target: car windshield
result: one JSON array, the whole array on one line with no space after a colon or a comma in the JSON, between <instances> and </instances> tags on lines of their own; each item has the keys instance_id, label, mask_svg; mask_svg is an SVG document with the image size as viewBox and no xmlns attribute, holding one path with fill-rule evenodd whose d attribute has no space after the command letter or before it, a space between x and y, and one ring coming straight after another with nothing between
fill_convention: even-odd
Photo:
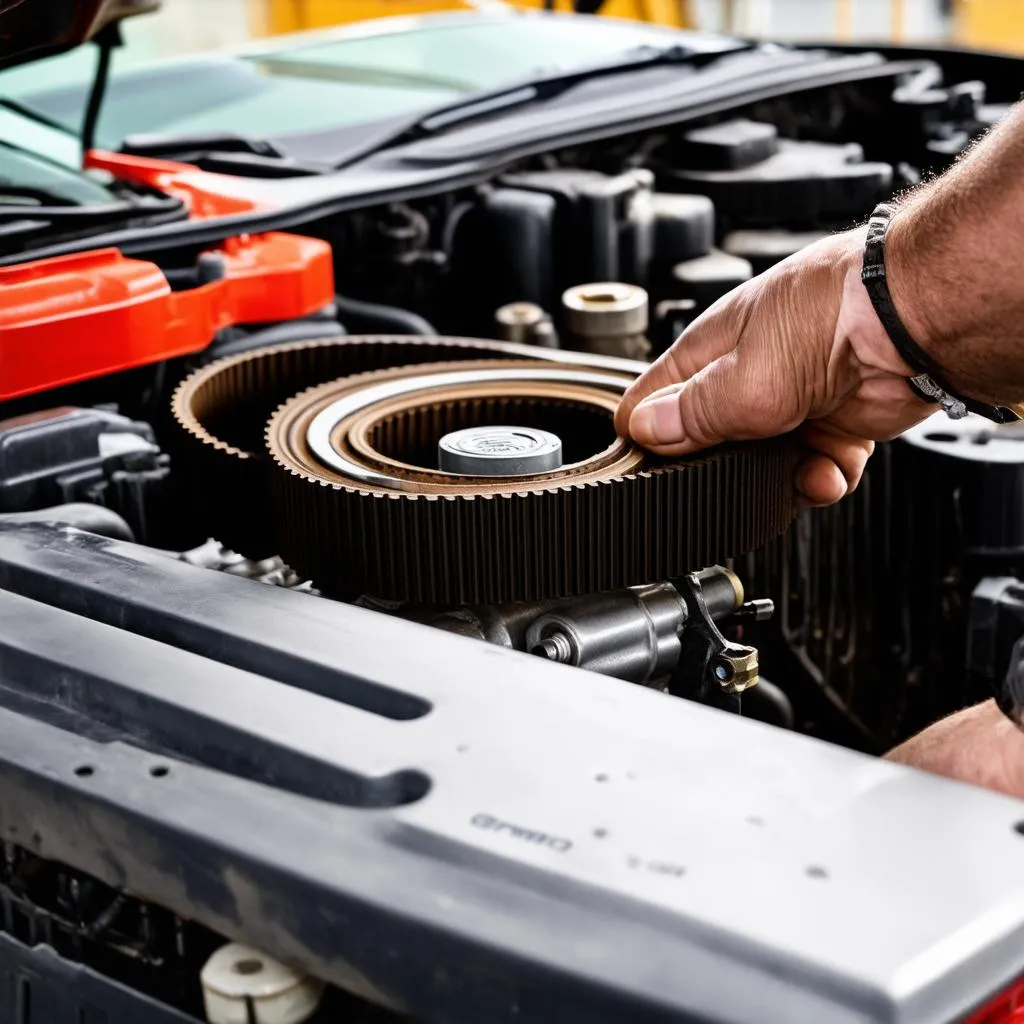
<instances>
[{"instance_id":1,"label":"car windshield","mask_svg":"<svg viewBox=\"0 0 1024 1024\"><path fill-rule=\"evenodd\" d=\"M129 44L114 54L114 71L96 136L101 147L117 148L126 136L141 133L227 132L261 138L338 128L433 108L470 94L529 78L609 62L645 46L663 47L680 38L679 32L604 18L521 15L399 20L360 24L356 32L340 30L282 38L238 54L213 54L141 66L131 47L130 24L124 29ZM95 56L88 48L4 72L0 77L0 93L74 131L80 125Z\"/></svg>"}]
</instances>

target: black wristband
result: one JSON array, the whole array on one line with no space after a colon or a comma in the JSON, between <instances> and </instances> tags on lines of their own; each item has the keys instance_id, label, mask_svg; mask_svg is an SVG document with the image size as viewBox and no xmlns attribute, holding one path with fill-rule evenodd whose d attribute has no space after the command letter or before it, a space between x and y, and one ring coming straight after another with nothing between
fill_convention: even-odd
<instances>
[{"instance_id":1,"label":"black wristband","mask_svg":"<svg viewBox=\"0 0 1024 1024\"><path fill-rule=\"evenodd\" d=\"M1024 727L1024 635L1016 640L1012 650L1008 667L1003 679L997 682L995 693L996 704L1004 714L1020 728Z\"/></svg>"},{"instance_id":2,"label":"black wristband","mask_svg":"<svg viewBox=\"0 0 1024 1024\"><path fill-rule=\"evenodd\" d=\"M1008 423L1019 418L1014 410L975 401L960 395L949 386L940 367L914 340L898 316L886 279L885 264L885 235L896 207L882 203L874 211L869 222L864 252L861 277L878 318L900 356L915 372L915 376L908 378L908 385L920 398L937 403L953 419L963 418L971 411L997 423Z\"/></svg>"}]
</instances>

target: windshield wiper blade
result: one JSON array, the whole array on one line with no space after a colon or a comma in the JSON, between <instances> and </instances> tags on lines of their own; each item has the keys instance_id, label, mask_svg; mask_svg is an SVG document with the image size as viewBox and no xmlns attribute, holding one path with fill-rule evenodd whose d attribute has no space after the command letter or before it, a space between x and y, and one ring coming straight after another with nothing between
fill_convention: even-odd
<instances>
[{"instance_id":1,"label":"windshield wiper blade","mask_svg":"<svg viewBox=\"0 0 1024 1024\"><path fill-rule=\"evenodd\" d=\"M681 65L696 67L725 55L752 49L756 44L737 40L734 47L711 52L691 50L679 44L663 48L645 46L633 50L624 58L514 84L488 92L477 93L465 99L432 110L404 128L379 148L388 148L425 137L466 122L535 102L556 98L580 84L604 77L668 65Z\"/></svg>"},{"instance_id":2,"label":"windshield wiper blade","mask_svg":"<svg viewBox=\"0 0 1024 1024\"><path fill-rule=\"evenodd\" d=\"M248 154L264 158L279 159L284 157L283 153L269 141L229 132L210 131L206 132L186 132L178 133L168 132L140 133L128 136L123 140L120 151L126 154L154 158L170 158L183 152L205 152L214 151L227 153Z\"/></svg>"}]
</instances>

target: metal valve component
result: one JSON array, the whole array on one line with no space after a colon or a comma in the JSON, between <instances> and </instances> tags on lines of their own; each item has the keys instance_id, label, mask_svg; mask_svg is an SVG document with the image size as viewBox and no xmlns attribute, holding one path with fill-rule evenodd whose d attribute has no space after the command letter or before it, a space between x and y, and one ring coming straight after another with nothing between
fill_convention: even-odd
<instances>
[{"instance_id":1,"label":"metal valve component","mask_svg":"<svg viewBox=\"0 0 1024 1024\"><path fill-rule=\"evenodd\" d=\"M722 581L718 576L708 577L703 574L689 574L676 584L688 610L688 622L675 679L682 688L677 695L713 699L717 693L727 706L746 690L758 684L759 675L758 654L754 648L725 639L716 625L714 608L721 599ZM727 570L719 570L726 575L733 588L734 610L742 612L745 608L742 588L734 575ZM757 607L748 609L754 619L768 617L770 603L759 602Z\"/></svg>"},{"instance_id":2,"label":"metal valve component","mask_svg":"<svg viewBox=\"0 0 1024 1024\"><path fill-rule=\"evenodd\" d=\"M439 468L446 472L475 476L494 476L499 477L537 475L559 469L562 464L562 444L560 438L550 432L534 428L511 426L477 426L449 433L441 438L438 445Z\"/></svg>"},{"instance_id":3,"label":"metal valve component","mask_svg":"<svg viewBox=\"0 0 1024 1024\"><path fill-rule=\"evenodd\" d=\"M691 607L684 593L669 583L639 586L549 606L528 625L525 632L525 649L534 655L636 683L659 685L676 670L684 651L684 638L695 627L693 637L685 643L692 648L695 642L708 652L708 668L719 687L728 692L738 692L757 681L757 651L724 640L712 621L729 617L745 609L743 584L731 570L716 565L693 576L701 596L700 606ZM700 621L690 621L694 613Z\"/></svg>"},{"instance_id":4,"label":"metal valve component","mask_svg":"<svg viewBox=\"0 0 1024 1024\"><path fill-rule=\"evenodd\" d=\"M770 600L745 601L743 584L729 568L713 566L678 581L632 587L576 598L546 601L455 607L444 610L407 608L404 615L447 630L560 663L715 704L727 703L759 681L756 649L724 639L717 622L763 621L775 610Z\"/></svg>"},{"instance_id":5,"label":"metal valve component","mask_svg":"<svg viewBox=\"0 0 1024 1024\"><path fill-rule=\"evenodd\" d=\"M495 319L501 336L504 341L520 344L529 344L547 348L559 348L559 340L551 319L542 307L532 302L515 302L499 307L495 313Z\"/></svg>"},{"instance_id":6,"label":"metal valve component","mask_svg":"<svg viewBox=\"0 0 1024 1024\"><path fill-rule=\"evenodd\" d=\"M686 622L687 608L679 594L670 583L631 588L578 600L551 609L534 620L526 631L526 649L535 655L637 683L652 683L672 673L680 654L679 635Z\"/></svg>"},{"instance_id":7,"label":"metal valve component","mask_svg":"<svg viewBox=\"0 0 1024 1024\"><path fill-rule=\"evenodd\" d=\"M650 345L645 336L648 326L648 294L642 287L618 282L607 282L575 286L565 292L562 299L566 326L581 349L590 352L636 359L644 357L650 350Z\"/></svg>"}]
</instances>

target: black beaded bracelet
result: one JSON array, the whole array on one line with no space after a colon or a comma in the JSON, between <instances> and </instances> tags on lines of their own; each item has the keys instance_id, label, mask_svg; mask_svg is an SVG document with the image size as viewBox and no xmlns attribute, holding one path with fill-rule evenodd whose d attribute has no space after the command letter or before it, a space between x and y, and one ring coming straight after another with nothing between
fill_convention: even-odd
<instances>
[{"instance_id":1,"label":"black beaded bracelet","mask_svg":"<svg viewBox=\"0 0 1024 1024\"><path fill-rule=\"evenodd\" d=\"M878 318L901 357L916 373L908 379L908 384L915 393L924 400L937 403L951 419L960 419L972 411L996 423L1008 423L1019 418L1014 410L975 401L960 395L947 384L941 369L911 336L898 316L886 279L885 262L885 238L888 227L896 208L889 204L880 204L874 211L869 222L863 260L861 277Z\"/></svg>"}]
</instances>

